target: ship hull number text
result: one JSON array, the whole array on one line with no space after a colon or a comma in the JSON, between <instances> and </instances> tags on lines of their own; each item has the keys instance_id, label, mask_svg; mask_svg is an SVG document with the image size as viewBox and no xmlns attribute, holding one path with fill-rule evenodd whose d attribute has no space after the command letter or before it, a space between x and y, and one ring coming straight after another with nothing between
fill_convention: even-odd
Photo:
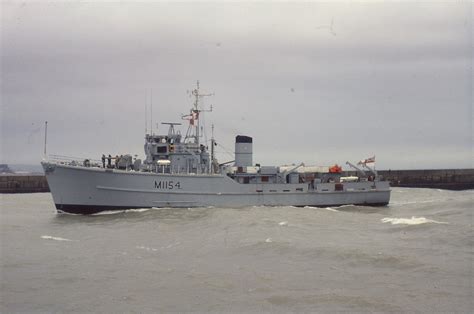
<instances>
[{"instance_id":1,"label":"ship hull number text","mask_svg":"<svg viewBox=\"0 0 474 314\"><path fill-rule=\"evenodd\" d=\"M177 189L181 189L181 184L179 181L175 181L169 180L171 181L155 181L154 184L154 188L157 189L165 189L170 190Z\"/></svg>"}]
</instances>

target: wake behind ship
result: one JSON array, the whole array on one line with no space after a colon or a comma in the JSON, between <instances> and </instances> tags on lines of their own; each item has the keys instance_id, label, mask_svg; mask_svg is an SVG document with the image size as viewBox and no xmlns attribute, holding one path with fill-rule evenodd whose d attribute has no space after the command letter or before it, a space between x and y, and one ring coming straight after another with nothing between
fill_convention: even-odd
<instances>
[{"instance_id":1,"label":"wake behind ship","mask_svg":"<svg viewBox=\"0 0 474 314\"><path fill-rule=\"evenodd\" d=\"M292 166L262 166L253 163L253 138L238 134L235 139L235 161L220 164L215 157L214 150L215 142L213 137L210 142L210 148L201 142L201 131L200 117L205 111L200 108L201 97L210 96L199 92L199 81L192 93L195 99L189 114L183 117L189 124L185 137L176 128L180 123L163 123L169 126L168 134L156 135L151 132L145 135L145 160L135 159L130 155L119 157L103 156L102 162L89 159L80 161L51 158L42 163L57 211L78 214L91 214L106 210L161 207L205 207L210 206L225 207L266 206L336 206L352 204L359 205L381 206L389 204L390 194L389 181L381 181L376 171L367 165L375 159L362 160L357 166L347 161L348 165L357 170L358 176L344 177L340 166L326 167L307 166L303 164Z\"/></svg>"}]
</instances>

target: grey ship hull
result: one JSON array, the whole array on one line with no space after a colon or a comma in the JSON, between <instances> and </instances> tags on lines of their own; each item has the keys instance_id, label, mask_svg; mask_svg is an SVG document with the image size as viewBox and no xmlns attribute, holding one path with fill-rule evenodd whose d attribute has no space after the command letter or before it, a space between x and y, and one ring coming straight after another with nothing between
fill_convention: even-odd
<instances>
[{"instance_id":1,"label":"grey ship hull","mask_svg":"<svg viewBox=\"0 0 474 314\"><path fill-rule=\"evenodd\" d=\"M184 174L165 174L82 167L42 162L57 211L79 214L91 214L106 210L160 207L206 207L211 206L222 207L271 206L337 206L350 204L374 206L381 206L389 204L390 194L389 183L385 181L345 182L342 191L335 191L335 183L324 183L316 184L314 190L307 183L291 184L240 184L225 175L217 174L196 175Z\"/></svg>"}]
</instances>

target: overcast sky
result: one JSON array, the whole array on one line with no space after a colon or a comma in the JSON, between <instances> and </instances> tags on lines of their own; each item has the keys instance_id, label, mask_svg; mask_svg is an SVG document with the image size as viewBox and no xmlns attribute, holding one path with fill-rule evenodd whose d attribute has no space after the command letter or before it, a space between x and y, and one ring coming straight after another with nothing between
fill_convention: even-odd
<instances>
[{"instance_id":1,"label":"overcast sky","mask_svg":"<svg viewBox=\"0 0 474 314\"><path fill-rule=\"evenodd\" d=\"M245 134L254 137L254 162L265 164L304 163L323 165L359 160L375 154L378 169L453 168L473 167L472 106L473 15L472 2L342 2L338 3L220 2L192 2L182 3L121 1L117 2L53 1L1 1L1 162L38 164L42 158L44 120L48 121L48 151L53 154L97 158L103 153L144 155L145 107L153 93L153 121L180 121L180 114L188 112L192 102L187 93L199 78L203 91L216 93L205 101L204 107L214 106L214 112L206 116L206 125L215 124L215 139L232 153L235 134ZM219 161L224 162L232 158L219 147ZM162 125L158 131L167 131Z\"/></svg>"}]
</instances>

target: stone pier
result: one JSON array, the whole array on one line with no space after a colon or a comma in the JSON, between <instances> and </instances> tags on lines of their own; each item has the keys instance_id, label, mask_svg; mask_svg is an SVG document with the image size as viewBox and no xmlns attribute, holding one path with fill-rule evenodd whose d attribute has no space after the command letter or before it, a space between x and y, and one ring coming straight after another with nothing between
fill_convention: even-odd
<instances>
[{"instance_id":1,"label":"stone pier","mask_svg":"<svg viewBox=\"0 0 474 314\"><path fill-rule=\"evenodd\" d=\"M28 193L45 192L49 192L49 187L46 180L45 176L41 174L7 174L3 175L0 175L0 193Z\"/></svg>"}]
</instances>

